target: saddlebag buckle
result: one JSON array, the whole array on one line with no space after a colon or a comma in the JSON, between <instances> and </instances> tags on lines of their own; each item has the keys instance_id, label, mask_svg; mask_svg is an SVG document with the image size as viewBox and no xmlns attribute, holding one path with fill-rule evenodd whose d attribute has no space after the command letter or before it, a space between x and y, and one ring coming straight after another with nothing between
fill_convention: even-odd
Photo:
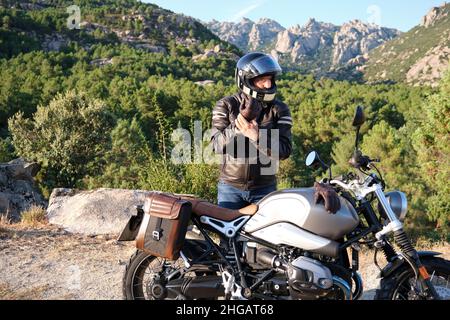
<instances>
[{"instance_id":1,"label":"saddlebag buckle","mask_svg":"<svg viewBox=\"0 0 450 320\"><path fill-rule=\"evenodd\" d=\"M152 232L152 237L155 241L159 241L161 237L161 232L156 230Z\"/></svg>"}]
</instances>

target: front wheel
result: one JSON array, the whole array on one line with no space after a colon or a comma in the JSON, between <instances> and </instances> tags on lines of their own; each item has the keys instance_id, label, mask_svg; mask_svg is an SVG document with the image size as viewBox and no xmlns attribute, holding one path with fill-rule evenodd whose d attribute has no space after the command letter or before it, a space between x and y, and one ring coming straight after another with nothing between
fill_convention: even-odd
<instances>
[{"instance_id":1,"label":"front wheel","mask_svg":"<svg viewBox=\"0 0 450 320\"><path fill-rule=\"evenodd\" d=\"M406 264L401 267L392 275L381 280L380 285L380 289L378 289L375 296L375 300L420 300L424 298L417 294L415 276L414 272L409 265ZM440 258L423 258L422 263L426 268L431 277L431 281L437 292L442 300L450 300L450 262Z\"/></svg>"}]
</instances>

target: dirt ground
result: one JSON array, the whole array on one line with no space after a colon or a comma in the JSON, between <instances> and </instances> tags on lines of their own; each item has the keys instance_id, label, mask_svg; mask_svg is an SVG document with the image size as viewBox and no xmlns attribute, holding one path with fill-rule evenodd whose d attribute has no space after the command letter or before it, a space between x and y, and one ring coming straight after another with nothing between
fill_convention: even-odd
<instances>
[{"instance_id":1,"label":"dirt ground","mask_svg":"<svg viewBox=\"0 0 450 320\"><path fill-rule=\"evenodd\" d=\"M106 236L90 237L70 234L59 228L51 226L45 226L30 228L17 225L6 226L0 226L0 299L49 299L53 300L68 299L99 300L122 299L121 280L128 259L135 250L134 243L120 243ZM361 258L361 272L364 283L364 292L363 299L372 299L378 284L377 269L373 264L373 252L364 252ZM444 253L445 258L450 259L450 250L447 245L442 247L428 248Z\"/></svg>"}]
</instances>

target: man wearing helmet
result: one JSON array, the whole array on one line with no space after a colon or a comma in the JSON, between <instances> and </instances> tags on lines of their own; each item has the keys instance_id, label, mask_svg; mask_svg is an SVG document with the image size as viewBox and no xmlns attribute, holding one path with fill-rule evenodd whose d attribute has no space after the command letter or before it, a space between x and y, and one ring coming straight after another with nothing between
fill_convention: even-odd
<instances>
[{"instance_id":1,"label":"man wearing helmet","mask_svg":"<svg viewBox=\"0 0 450 320\"><path fill-rule=\"evenodd\" d=\"M214 108L212 121L213 127L212 139L214 151L222 156L222 163L218 189L218 204L223 207L234 209L239 209L251 203L255 203L268 194L276 190L276 178L274 172L264 172L263 168L269 168L273 163L262 163L260 158L264 155L269 157L273 160L284 160L290 156L292 149L291 136L292 118L288 106L275 98L277 88L275 82L276 78L282 71L277 61L270 56L262 53L255 52L247 54L238 61L236 71L236 83L240 91L232 96L221 99ZM278 139L276 144L277 154L272 154L271 138L275 128ZM241 138L245 138L244 153L237 142ZM267 133L266 139L260 139L262 132ZM251 159L250 154L256 154L256 158ZM243 157L236 157L239 152Z\"/></svg>"},{"instance_id":2,"label":"man wearing helmet","mask_svg":"<svg viewBox=\"0 0 450 320\"><path fill-rule=\"evenodd\" d=\"M235 80L240 92L219 100L213 110L212 125L212 142L214 151L222 156L222 161L218 189L218 205L230 209L240 209L252 203L256 203L266 195L276 190L276 169L279 160L286 160L292 153L292 139L291 135L292 119L288 106L279 100L275 99L277 90L276 77L283 72L277 61L269 55L258 52L245 54L238 62L235 75ZM316 187L317 197L323 197L326 204L333 203L339 203L332 193L330 199L330 190L318 185ZM336 212L339 208L326 208Z\"/></svg>"}]
</instances>

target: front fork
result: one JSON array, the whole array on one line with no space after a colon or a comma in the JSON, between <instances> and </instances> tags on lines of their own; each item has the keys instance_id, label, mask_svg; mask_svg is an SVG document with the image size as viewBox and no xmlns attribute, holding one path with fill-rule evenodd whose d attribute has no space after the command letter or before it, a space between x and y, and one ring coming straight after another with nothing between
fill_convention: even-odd
<instances>
[{"instance_id":1,"label":"front fork","mask_svg":"<svg viewBox=\"0 0 450 320\"><path fill-rule=\"evenodd\" d=\"M410 239L406 234L403 229L394 232L394 240L399 246L402 252L412 263L412 267L416 268L415 273L418 274L419 279L425 292L424 291L425 297L429 293L433 299L440 300L440 298L433 285L430 279L431 278L427 271L425 267L420 260L419 256L416 250L411 243Z\"/></svg>"},{"instance_id":2,"label":"front fork","mask_svg":"<svg viewBox=\"0 0 450 320\"><path fill-rule=\"evenodd\" d=\"M413 246L409 238L403 229L403 224L394 213L385 196L383 191L381 185L376 185L374 191L379 201L386 213L390 221L391 222L375 235L378 240L382 240L387 234L393 232L395 241L399 246L406 259L408 259L411 263L411 267L415 268L414 272L418 275L424 289L424 293L426 296L429 292L434 299L439 300L440 298L430 280L430 276L421 262L418 254L416 250Z\"/></svg>"}]
</instances>

